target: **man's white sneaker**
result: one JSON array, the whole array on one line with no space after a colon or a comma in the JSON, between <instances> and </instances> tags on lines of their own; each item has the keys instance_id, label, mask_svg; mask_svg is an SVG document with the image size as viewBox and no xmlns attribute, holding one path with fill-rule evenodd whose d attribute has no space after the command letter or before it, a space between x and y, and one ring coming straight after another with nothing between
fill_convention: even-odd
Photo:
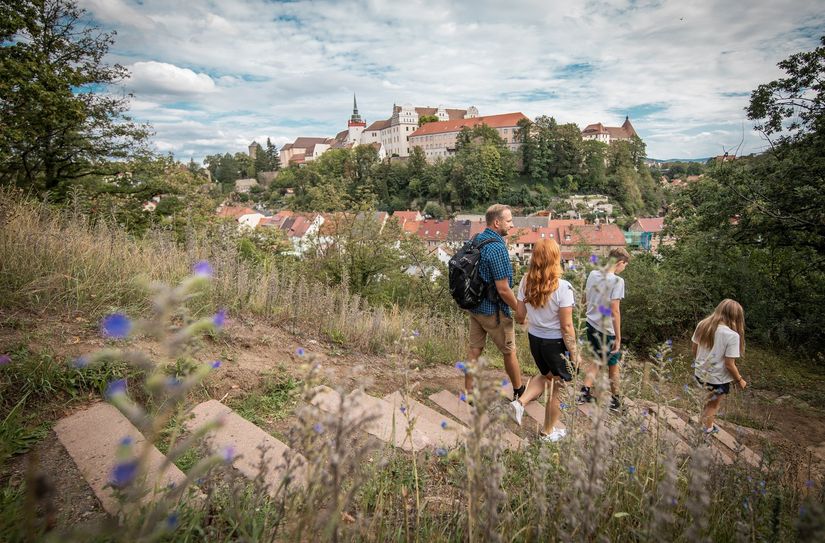
<instances>
[{"instance_id":1,"label":"man's white sneaker","mask_svg":"<svg viewBox=\"0 0 825 543\"><path fill-rule=\"evenodd\" d=\"M554 429L550 434L544 434L540 435L540 439L544 442L556 442L566 436L566 429L562 428Z\"/></svg>"},{"instance_id":2,"label":"man's white sneaker","mask_svg":"<svg viewBox=\"0 0 825 543\"><path fill-rule=\"evenodd\" d=\"M514 400L509 404L512 406L512 410L511 414L516 423L521 426L524 413L524 407L518 400Z\"/></svg>"}]
</instances>

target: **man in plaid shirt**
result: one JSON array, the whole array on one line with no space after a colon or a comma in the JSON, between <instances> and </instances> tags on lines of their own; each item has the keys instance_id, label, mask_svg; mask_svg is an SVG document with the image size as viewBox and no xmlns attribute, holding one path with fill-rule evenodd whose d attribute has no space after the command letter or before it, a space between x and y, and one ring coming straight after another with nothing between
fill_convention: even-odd
<instances>
[{"instance_id":1,"label":"man in plaid shirt","mask_svg":"<svg viewBox=\"0 0 825 543\"><path fill-rule=\"evenodd\" d=\"M471 362L476 362L485 347L487 334L503 355L505 368L514 389L514 400L524 392L516 351L514 325L511 310L517 309L517 300L512 290L513 272L511 263L504 238L513 226L512 213L508 205L494 204L487 209L486 216L487 228L476 237L477 243L489 239L495 240L481 248L481 258L479 264L479 274L489 289L489 294L479 306L470 310L470 333L469 358ZM467 391L471 391L473 384L471 374L465 374L465 386Z\"/></svg>"}]
</instances>

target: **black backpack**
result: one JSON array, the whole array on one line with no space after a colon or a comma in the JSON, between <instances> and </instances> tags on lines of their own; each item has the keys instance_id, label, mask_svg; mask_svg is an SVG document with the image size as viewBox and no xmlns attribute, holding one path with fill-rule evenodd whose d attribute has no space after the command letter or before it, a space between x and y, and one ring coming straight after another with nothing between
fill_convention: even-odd
<instances>
[{"instance_id":1,"label":"black backpack","mask_svg":"<svg viewBox=\"0 0 825 543\"><path fill-rule=\"evenodd\" d=\"M489 286L480 278L479 269L481 257L481 248L489 243L499 241L493 238L487 239L477 244L477 236L465 243L462 247L450 260L448 266L449 289L453 298L462 309L473 309L480 305L483 300L489 296Z\"/></svg>"}]
</instances>

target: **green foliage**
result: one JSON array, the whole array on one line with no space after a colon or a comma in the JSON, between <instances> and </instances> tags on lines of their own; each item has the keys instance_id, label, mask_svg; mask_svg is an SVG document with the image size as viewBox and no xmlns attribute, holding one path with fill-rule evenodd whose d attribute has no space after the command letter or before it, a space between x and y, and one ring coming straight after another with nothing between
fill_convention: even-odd
<instances>
[{"instance_id":1,"label":"green foliage","mask_svg":"<svg viewBox=\"0 0 825 543\"><path fill-rule=\"evenodd\" d=\"M420 127L424 125L425 124L432 122L438 122L439 120L438 116L436 115L422 115L420 116L419 117L418 126Z\"/></svg>"},{"instance_id":2,"label":"green foliage","mask_svg":"<svg viewBox=\"0 0 825 543\"><path fill-rule=\"evenodd\" d=\"M262 376L263 382L260 390L251 391L243 396L232 400L230 406L241 416L253 423L263 428L270 428L274 422L282 420L291 414L298 401L300 382L296 380L284 372L284 368L280 367L278 372L267 373Z\"/></svg>"},{"instance_id":3,"label":"green foliage","mask_svg":"<svg viewBox=\"0 0 825 543\"><path fill-rule=\"evenodd\" d=\"M83 178L90 174L117 171L117 164L104 162L111 158L123 159L146 153L144 144L149 134L149 127L133 123L127 114L129 98L101 92L101 88L118 83L129 75L121 65L109 65L103 62L115 34L102 32L87 20L84 10L79 9L73 0L3 0L0 4L3 14L3 23L0 32L0 119L0 181L41 190L53 190L63 181Z\"/></svg>"}]
</instances>

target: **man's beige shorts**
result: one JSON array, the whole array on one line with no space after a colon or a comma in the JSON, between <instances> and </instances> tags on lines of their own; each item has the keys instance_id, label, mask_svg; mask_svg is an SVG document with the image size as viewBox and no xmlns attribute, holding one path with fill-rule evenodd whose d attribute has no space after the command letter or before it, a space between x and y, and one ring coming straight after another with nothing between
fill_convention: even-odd
<instances>
[{"instance_id":1,"label":"man's beige shorts","mask_svg":"<svg viewBox=\"0 0 825 543\"><path fill-rule=\"evenodd\" d=\"M470 312L469 317L470 327L469 325L470 348L484 349L486 342L486 338L488 334L502 354L506 354L515 352L515 338L514 321L501 313L499 321L497 324L496 315L483 315Z\"/></svg>"}]
</instances>

